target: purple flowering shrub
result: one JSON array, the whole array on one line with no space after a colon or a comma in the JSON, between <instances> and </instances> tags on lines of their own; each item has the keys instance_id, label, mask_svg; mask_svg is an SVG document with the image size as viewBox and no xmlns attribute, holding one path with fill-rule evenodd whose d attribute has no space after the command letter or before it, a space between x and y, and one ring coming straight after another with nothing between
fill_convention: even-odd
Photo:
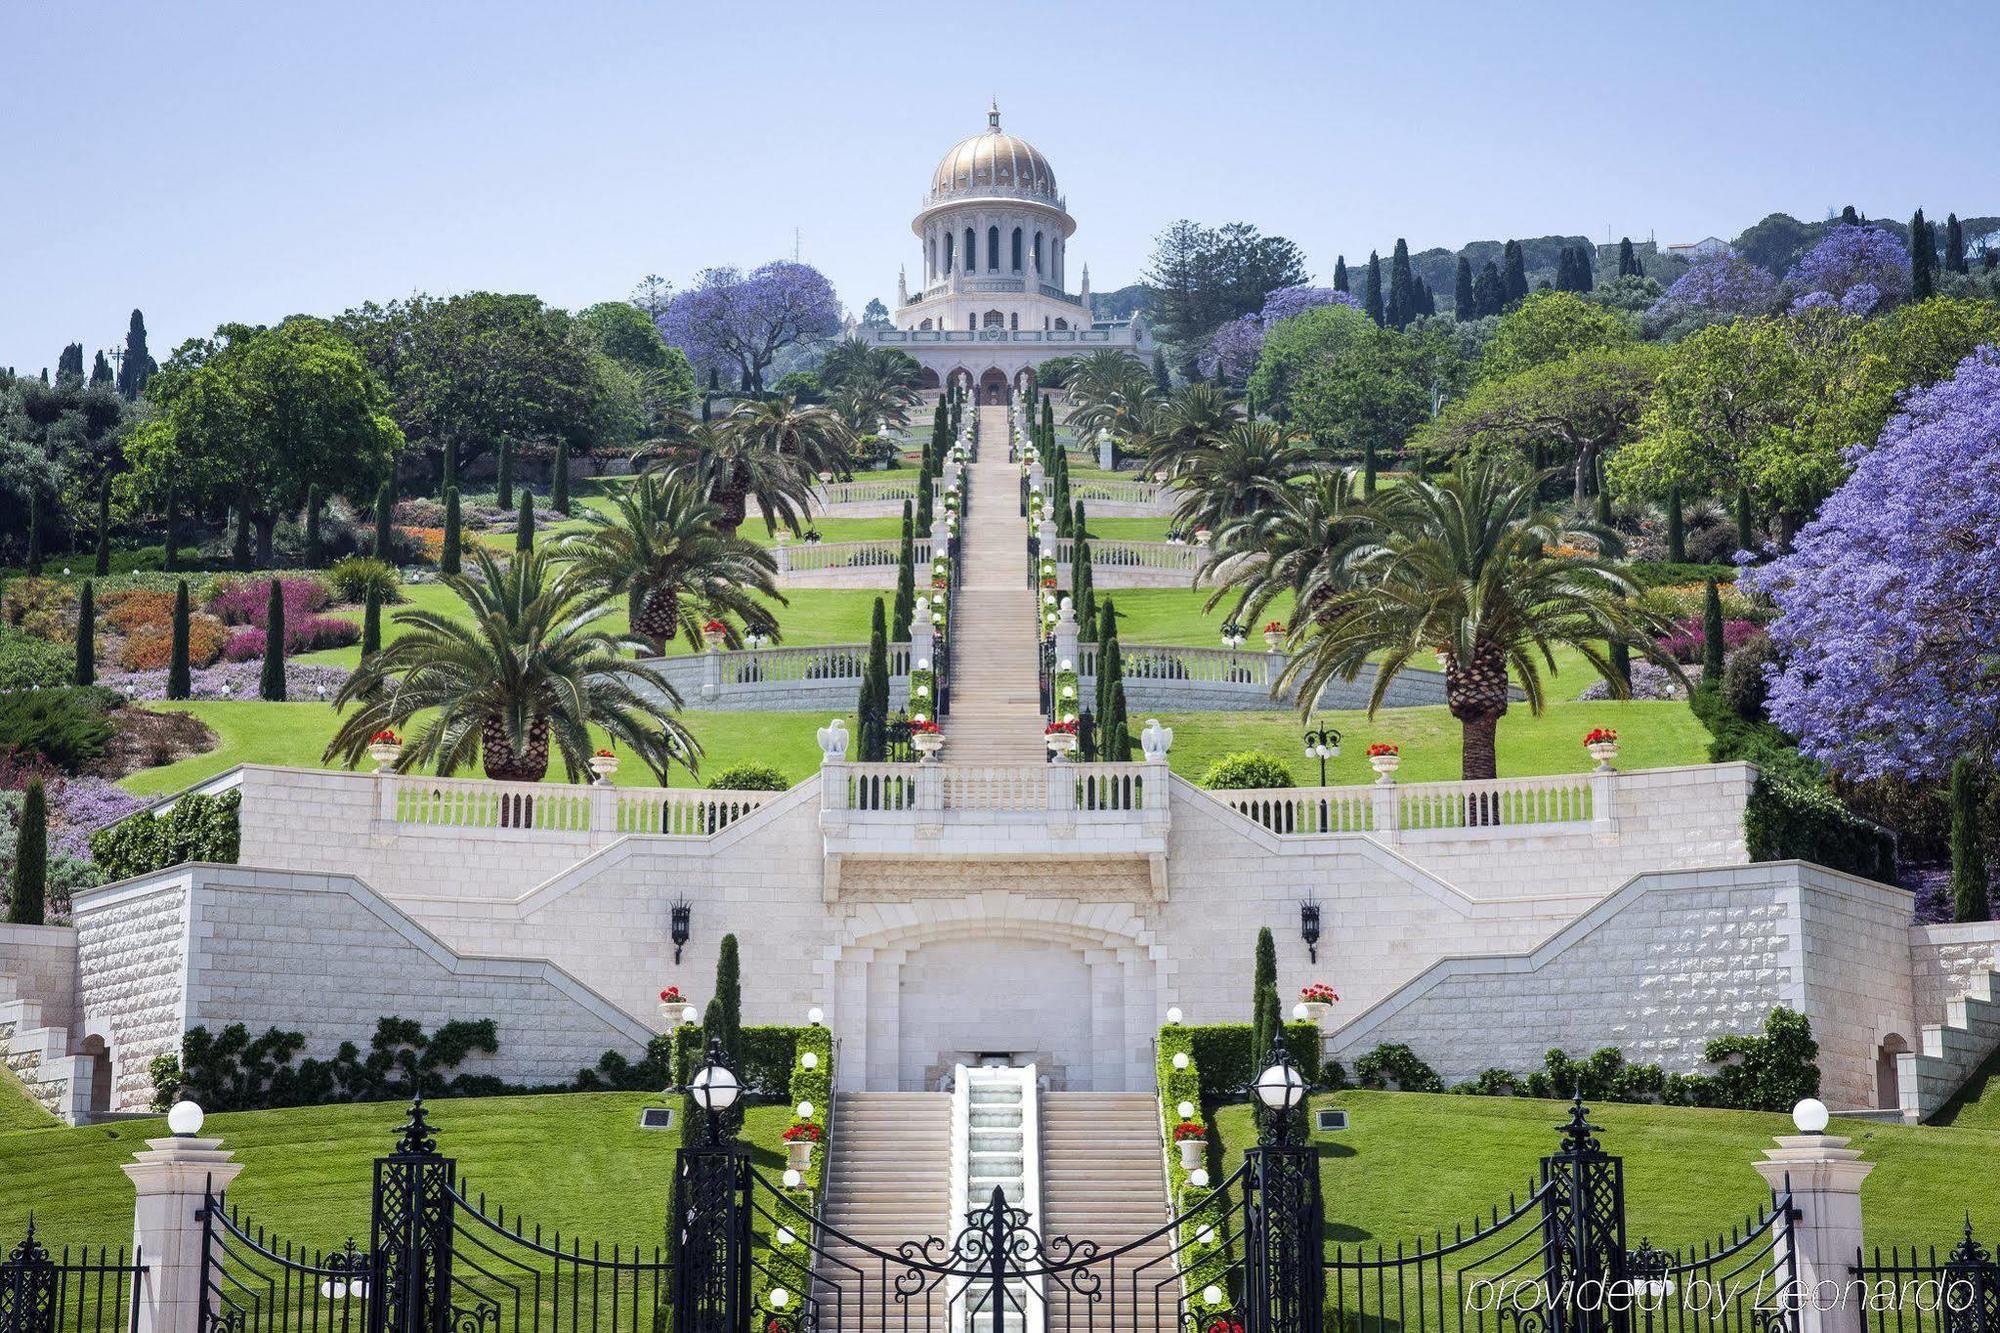
<instances>
[{"instance_id":1,"label":"purple flowering shrub","mask_svg":"<svg viewBox=\"0 0 2000 1333\"><path fill-rule=\"evenodd\" d=\"M662 335L702 370L717 369L731 376L745 371L760 376L775 354L786 347L835 334L840 326L840 307L832 284L814 267L800 263L778 260L747 273L726 267L703 270L691 285L674 295L660 321Z\"/></svg>"},{"instance_id":2,"label":"purple flowering shrub","mask_svg":"<svg viewBox=\"0 0 2000 1333\"><path fill-rule=\"evenodd\" d=\"M1260 311L1228 321L1218 327L1198 363L1202 374L1213 376L1219 367L1226 378L1236 380L1246 378L1254 368L1260 354L1266 331L1283 320L1317 307L1341 303L1359 309L1361 304L1350 294L1329 288L1299 286L1276 289L1268 294Z\"/></svg>"},{"instance_id":3,"label":"purple flowering shrub","mask_svg":"<svg viewBox=\"0 0 2000 1333\"><path fill-rule=\"evenodd\" d=\"M210 599L208 611L228 625L253 625L263 629L268 609L269 580L245 579L224 584ZM300 623L329 604L326 587L316 579L297 577L279 579L286 624Z\"/></svg>"},{"instance_id":4,"label":"purple flowering shrub","mask_svg":"<svg viewBox=\"0 0 2000 1333\"><path fill-rule=\"evenodd\" d=\"M1634 660L1631 664L1631 687L1629 698L1636 700L1661 700L1684 699L1688 692L1666 669L1652 662ZM1614 698L1607 682L1600 678L1584 688L1577 697L1585 701L1604 701Z\"/></svg>"},{"instance_id":5,"label":"purple flowering shrub","mask_svg":"<svg viewBox=\"0 0 2000 1333\"><path fill-rule=\"evenodd\" d=\"M191 698L195 700L256 699L262 670L260 660L237 663L225 663L191 673ZM292 701L313 700L322 685L329 700L335 695L351 673L339 667L286 662L287 695ZM125 673L100 673L99 684L116 690L139 702L165 700L166 674L165 670Z\"/></svg>"},{"instance_id":6,"label":"purple flowering shrub","mask_svg":"<svg viewBox=\"0 0 2000 1333\"><path fill-rule=\"evenodd\" d=\"M296 623L288 617L285 629L285 651L288 656L321 649L344 647L360 642L361 628L355 622L334 616L310 616ZM246 625L232 630L223 648L222 657L228 662L244 662L262 659L266 652L267 634L264 628Z\"/></svg>"},{"instance_id":7,"label":"purple flowering shrub","mask_svg":"<svg viewBox=\"0 0 2000 1333\"><path fill-rule=\"evenodd\" d=\"M1773 674L1767 709L1773 721L1800 740L1802 751L1853 777L1939 777L1960 753L1989 753L2000 740L2000 673L1992 669L1993 644L2000 641L2000 363L2000 351L1986 345L1958 365L1954 378L1911 394L1874 444L1850 451L1854 472L1798 535L1793 552L1742 576L1773 599L1781 614L1769 628L1784 665Z\"/></svg>"},{"instance_id":8,"label":"purple flowering shrub","mask_svg":"<svg viewBox=\"0 0 2000 1333\"><path fill-rule=\"evenodd\" d=\"M1647 319L1664 325L1695 314L1727 318L1767 313L1775 307L1779 298L1778 282L1770 273L1731 252L1722 252L1697 259L1648 311Z\"/></svg>"},{"instance_id":9,"label":"purple flowering shrub","mask_svg":"<svg viewBox=\"0 0 2000 1333\"><path fill-rule=\"evenodd\" d=\"M1873 226L1843 225L1832 228L1785 276L1788 288L1804 294L1792 305L1795 312L1806 298L1822 293L1846 313L1860 315L1902 302L1911 294L1910 257L1901 243L1891 234Z\"/></svg>"},{"instance_id":10,"label":"purple flowering shrub","mask_svg":"<svg viewBox=\"0 0 2000 1333\"><path fill-rule=\"evenodd\" d=\"M1669 633L1656 639L1656 644L1660 650L1678 662L1690 664L1702 661L1705 646L1702 620L1698 616L1679 621ZM1723 624L1725 658L1760 633L1760 627L1752 621L1744 619L1726 619Z\"/></svg>"}]
</instances>

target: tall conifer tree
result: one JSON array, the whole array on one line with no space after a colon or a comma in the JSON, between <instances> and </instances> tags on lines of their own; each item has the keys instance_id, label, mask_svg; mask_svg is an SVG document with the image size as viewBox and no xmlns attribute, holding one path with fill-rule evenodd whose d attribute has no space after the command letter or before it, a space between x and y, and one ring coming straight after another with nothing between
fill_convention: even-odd
<instances>
[{"instance_id":1,"label":"tall conifer tree","mask_svg":"<svg viewBox=\"0 0 2000 1333\"><path fill-rule=\"evenodd\" d=\"M1935 243L1931 226L1925 219L1923 211L1920 207L1913 216L1909 230L1910 257L1912 276L1912 301L1923 301L1935 294Z\"/></svg>"},{"instance_id":2,"label":"tall conifer tree","mask_svg":"<svg viewBox=\"0 0 2000 1333\"><path fill-rule=\"evenodd\" d=\"M95 625L94 590L92 581L86 579L80 588L75 648L75 662L73 674L73 685L87 687L95 684Z\"/></svg>"},{"instance_id":3,"label":"tall conifer tree","mask_svg":"<svg viewBox=\"0 0 2000 1333\"><path fill-rule=\"evenodd\" d=\"M1385 322L1385 315L1382 270L1378 252L1371 251L1365 282L1363 306L1365 312L1378 326Z\"/></svg>"},{"instance_id":4,"label":"tall conifer tree","mask_svg":"<svg viewBox=\"0 0 2000 1333\"><path fill-rule=\"evenodd\" d=\"M1944 265L1947 271L1960 274L1968 273L1968 267L1963 226L1954 212L1947 215Z\"/></svg>"},{"instance_id":5,"label":"tall conifer tree","mask_svg":"<svg viewBox=\"0 0 2000 1333\"><path fill-rule=\"evenodd\" d=\"M892 642L908 642L914 613L915 588L914 579L914 521L911 501L905 500L902 507L901 536L899 552L897 581L890 636Z\"/></svg>"},{"instance_id":6,"label":"tall conifer tree","mask_svg":"<svg viewBox=\"0 0 2000 1333\"><path fill-rule=\"evenodd\" d=\"M1510 307L1526 298L1528 291L1524 249L1518 240L1509 240L1504 246L1502 274L1504 305Z\"/></svg>"},{"instance_id":7,"label":"tall conifer tree","mask_svg":"<svg viewBox=\"0 0 2000 1333\"><path fill-rule=\"evenodd\" d=\"M1349 274L1342 255L1337 257L1333 280L1335 290L1345 293L1349 291Z\"/></svg>"},{"instance_id":8,"label":"tall conifer tree","mask_svg":"<svg viewBox=\"0 0 2000 1333\"><path fill-rule=\"evenodd\" d=\"M259 688L260 698L266 701L283 702L287 699L285 672L285 647L286 643L285 610L280 580L272 579L269 588L265 634L266 643Z\"/></svg>"},{"instance_id":9,"label":"tall conifer tree","mask_svg":"<svg viewBox=\"0 0 2000 1333\"><path fill-rule=\"evenodd\" d=\"M1630 236L1621 238L1618 254L1618 276L1641 276L1642 272Z\"/></svg>"},{"instance_id":10,"label":"tall conifer tree","mask_svg":"<svg viewBox=\"0 0 2000 1333\"><path fill-rule=\"evenodd\" d=\"M1460 320L1468 320L1477 317L1472 267L1468 257L1462 254L1457 258L1454 287L1454 316Z\"/></svg>"},{"instance_id":11,"label":"tall conifer tree","mask_svg":"<svg viewBox=\"0 0 2000 1333\"><path fill-rule=\"evenodd\" d=\"M184 700L191 696L190 643L190 596L188 582L183 578L177 584L172 621L170 659L165 689L166 698L170 700Z\"/></svg>"},{"instance_id":12,"label":"tall conifer tree","mask_svg":"<svg viewBox=\"0 0 2000 1333\"><path fill-rule=\"evenodd\" d=\"M392 537L394 502L394 483L385 480L378 489L374 506L374 558L385 563L392 563Z\"/></svg>"},{"instance_id":13,"label":"tall conifer tree","mask_svg":"<svg viewBox=\"0 0 2000 1333\"><path fill-rule=\"evenodd\" d=\"M39 926L45 923L47 866L47 805L43 780L36 778L29 782L24 792L16 835L15 851L9 889L8 921L13 924Z\"/></svg>"},{"instance_id":14,"label":"tall conifer tree","mask_svg":"<svg viewBox=\"0 0 2000 1333\"><path fill-rule=\"evenodd\" d=\"M1987 856L1980 837L1980 813L1984 783L1980 761L1971 755L1960 755L1951 768L1949 795L1949 840L1954 917L1957 922L1982 922L1992 916Z\"/></svg>"},{"instance_id":15,"label":"tall conifer tree","mask_svg":"<svg viewBox=\"0 0 2000 1333\"><path fill-rule=\"evenodd\" d=\"M1387 309L1388 322L1398 329L1404 329L1415 316L1417 303L1407 241L1399 236L1392 253Z\"/></svg>"}]
</instances>

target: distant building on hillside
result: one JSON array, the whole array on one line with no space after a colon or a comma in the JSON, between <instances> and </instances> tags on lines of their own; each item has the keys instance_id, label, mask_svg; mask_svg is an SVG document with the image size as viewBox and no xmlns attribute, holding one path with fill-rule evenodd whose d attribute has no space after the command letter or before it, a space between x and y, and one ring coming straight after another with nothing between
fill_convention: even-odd
<instances>
[{"instance_id":1,"label":"distant building on hillside","mask_svg":"<svg viewBox=\"0 0 2000 1333\"><path fill-rule=\"evenodd\" d=\"M1695 242L1671 244L1664 248L1664 252L1671 257L1677 257L1691 262L1698 259L1732 252L1729 243L1715 236L1709 236Z\"/></svg>"},{"instance_id":2,"label":"distant building on hillside","mask_svg":"<svg viewBox=\"0 0 2000 1333\"><path fill-rule=\"evenodd\" d=\"M1621 242L1611 242L1595 246L1595 271L1600 283L1611 281L1618 276L1619 255ZM1660 248L1655 240L1649 239L1644 241L1634 240L1630 243L1643 272L1650 260L1656 259Z\"/></svg>"}]
</instances>

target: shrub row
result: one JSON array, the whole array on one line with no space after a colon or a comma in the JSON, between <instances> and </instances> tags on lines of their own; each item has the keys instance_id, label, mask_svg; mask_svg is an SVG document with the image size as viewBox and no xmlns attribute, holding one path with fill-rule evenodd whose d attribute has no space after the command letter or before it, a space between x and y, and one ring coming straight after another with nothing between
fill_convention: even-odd
<instances>
[{"instance_id":1,"label":"shrub row","mask_svg":"<svg viewBox=\"0 0 2000 1333\"><path fill-rule=\"evenodd\" d=\"M90 835L91 856L109 881L124 879L192 861L232 864L237 860L240 838L239 822L240 792L231 791L212 796L195 794L181 796L165 816L142 812Z\"/></svg>"}]
</instances>

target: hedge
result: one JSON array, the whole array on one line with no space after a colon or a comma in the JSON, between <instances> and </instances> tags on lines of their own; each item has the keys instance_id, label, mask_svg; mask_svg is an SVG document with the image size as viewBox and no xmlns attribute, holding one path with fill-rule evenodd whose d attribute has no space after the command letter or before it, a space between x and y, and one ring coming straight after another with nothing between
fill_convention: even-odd
<instances>
[{"instance_id":1,"label":"hedge","mask_svg":"<svg viewBox=\"0 0 2000 1333\"><path fill-rule=\"evenodd\" d=\"M90 835L91 856L109 881L124 879L192 861L234 864L238 858L240 792L234 790L215 795L183 794L165 816L142 812Z\"/></svg>"}]
</instances>

